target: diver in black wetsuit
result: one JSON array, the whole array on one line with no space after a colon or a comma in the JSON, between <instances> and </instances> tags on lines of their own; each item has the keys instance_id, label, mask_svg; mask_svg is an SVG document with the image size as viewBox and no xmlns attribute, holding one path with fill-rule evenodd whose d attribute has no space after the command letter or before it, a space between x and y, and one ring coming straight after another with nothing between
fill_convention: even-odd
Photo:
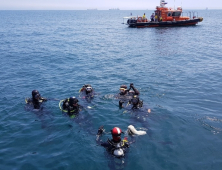
<instances>
[{"instance_id":1,"label":"diver in black wetsuit","mask_svg":"<svg viewBox=\"0 0 222 170\"><path fill-rule=\"evenodd\" d=\"M78 99L74 97L70 97L70 98L65 99L63 102L62 106L63 110L66 110L69 116L75 115L79 113L79 112L82 107L82 106L78 104Z\"/></svg>"},{"instance_id":2,"label":"diver in black wetsuit","mask_svg":"<svg viewBox=\"0 0 222 170\"><path fill-rule=\"evenodd\" d=\"M135 95L139 95L140 93L134 86L132 82L130 85L130 87L128 90L126 85L121 85L120 87L120 91L119 96L116 97L121 99L119 102L119 107L122 108L123 106L124 100L128 100L133 99L131 98Z\"/></svg>"},{"instance_id":3,"label":"diver in black wetsuit","mask_svg":"<svg viewBox=\"0 0 222 170\"><path fill-rule=\"evenodd\" d=\"M90 84L87 84L83 85L83 86L80 90L80 91L78 92L85 93L86 97L90 97L90 98L94 97L94 90Z\"/></svg>"},{"instance_id":4,"label":"diver in black wetsuit","mask_svg":"<svg viewBox=\"0 0 222 170\"><path fill-rule=\"evenodd\" d=\"M102 146L106 148L110 153L116 157L123 157L125 154L127 148L129 148L129 143L127 139L128 138L124 138L122 141L121 138L121 134L123 133L121 129L117 127L114 127L111 131L112 137L111 141L109 138L106 142L99 141L99 139L102 134L105 131L102 125L98 130L97 137L97 143L98 143Z\"/></svg>"},{"instance_id":5,"label":"diver in black wetsuit","mask_svg":"<svg viewBox=\"0 0 222 170\"><path fill-rule=\"evenodd\" d=\"M132 109L131 107L132 110L143 108L143 101L139 99L140 98L136 95L134 95L132 99L130 99L127 105L128 107L128 104L132 105ZM119 107L120 109L123 108L123 103L125 103L120 100L119 103ZM148 113L151 113L151 109L149 107L147 110ZM146 111L146 108L145 109Z\"/></svg>"},{"instance_id":6,"label":"diver in black wetsuit","mask_svg":"<svg viewBox=\"0 0 222 170\"><path fill-rule=\"evenodd\" d=\"M32 92L32 98L29 98L26 100L27 104L30 104L34 106L34 109L40 109L40 107L42 103L47 101L47 99L42 97L41 96L39 92L40 91L34 90Z\"/></svg>"},{"instance_id":7,"label":"diver in black wetsuit","mask_svg":"<svg viewBox=\"0 0 222 170\"><path fill-rule=\"evenodd\" d=\"M132 105L132 109L137 109L142 107L143 105L143 101L139 99L140 98L136 95L132 96L134 97L129 101L129 105L130 103Z\"/></svg>"}]
</instances>

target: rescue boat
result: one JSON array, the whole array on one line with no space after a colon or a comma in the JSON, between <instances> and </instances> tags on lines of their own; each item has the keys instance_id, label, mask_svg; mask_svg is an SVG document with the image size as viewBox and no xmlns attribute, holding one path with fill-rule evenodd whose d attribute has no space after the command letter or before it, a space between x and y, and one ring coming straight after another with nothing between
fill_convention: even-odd
<instances>
[{"instance_id":1,"label":"rescue boat","mask_svg":"<svg viewBox=\"0 0 222 170\"><path fill-rule=\"evenodd\" d=\"M127 25L129 25L129 27L163 27L182 26L189 26L198 24L198 22L202 22L204 18L196 16L197 15L199 15L195 12L188 12L190 13L190 17L186 16L182 16L182 7L177 7L177 9L169 8L165 6L168 3L164 1L166 0L160 0L160 6L157 6L156 9L153 14L154 14L154 20L149 20L145 17L139 17L141 16L134 17L132 16L128 17L124 17L124 19L128 19L127 21Z\"/></svg>"}]
</instances>

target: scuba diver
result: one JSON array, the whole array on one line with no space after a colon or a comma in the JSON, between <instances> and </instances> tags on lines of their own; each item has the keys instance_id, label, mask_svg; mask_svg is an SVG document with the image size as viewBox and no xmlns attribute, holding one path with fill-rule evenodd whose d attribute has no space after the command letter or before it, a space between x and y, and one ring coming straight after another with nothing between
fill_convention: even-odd
<instances>
[{"instance_id":1,"label":"scuba diver","mask_svg":"<svg viewBox=\"0 0 222 170\"><path fill-rule=\"evenodd\" d=\"M133 97L129 102L130 105L131 103L132 107L131 109L137 109L142 107L143 105L143 101L139 99L140 98L136 95L133 96Z\"/></svg>"},{"instance_id":2,"label":"scuba diver","mask_svg":"<svg viewBox=\"0 0 222 170\"><path fill-rule=\"evenodd\" d=\"M130 145L130 143L134 143L128 141L127 137L125 137L122 141L121 137L121 134L123 134L122 130L118 127L115 127L111 130L112 138L111 140L108 138L107 142L99 141L100 137L105 131L104 126L100 126L97 133L97 138L96 140L98 144L106 148L108 152L109 152L114 156L118 158L124 157L126 152ZM145 135L146 133L146 131L137 131L133 125L129 125L127 131L128 134L131 135Z\"/></svg>"},{"instance_id":3,"label":"scuba diver","mask_svg":"<svg viewBox=\"0 0 222 170\"><path fill-rule=\"evenodd\" d=\"M143 107L143 100L139 100L141 99L137 96L139 95L134 95L132 99L130 99L126 106L127 108L128 105L132 105L132 109L131 107L132 110L139 109ZM121 99L119 102L119 106L120 110L122 108L124 108L123 103L124 103ZM147 110L148 113L151 113L151 109L149 107Z\"/></svg>"},{"instance_id":4,"label":"scuba diver","mask_svg":"<svg viewBox=\"0 0 222 170\"><path fill-rule=\"evenodd\" d=\"M79 102L77 98L73 97L71 97L64 100L61 100L59 104L61 110L65 112L67 112L67 113L69 116L76 115L79 113L80 110L81 112L82 106L77 103ZM62 102L62 106L61 104Z\"/></svg>"},{"instance_id":5,"label":"scuba diver","mask_svg":"<svg viewBox=\"0 0 222 170\"><path fill-rule=\"evenodd\" d=\"M123 107L123 103L127 100L131 100L132 99L134 95L139 95L140 93L134 86L132 82L130 85L130 87L128 90L126 85L121 85L120 88L120 92L118 96L116 97L122 100L119 101L119 107L121 108Z\"/></svg>"},{"instance_id":6,"label":"scuba diver","mask_svg":"<svg viewBox=\"0 0 222 170\"><path fill-rule=\"evenodd\" d=\"M94 90L90 84L87 84L83 85L83 86L79 91L82 95L86 95L83 97L88 98L93 98L94 96Z\"/></svg>"},{"instance_id":7,"label":"scuba diver","mask_svg":"<svg viewBox=\"0 0 222 170\"><path fill-rule=\"evenodd\" d=\"M27 104L33 105L34 107L34 109L40 109L40 107L42 103L47 101L47 99L42 97L41 96L39 92L40 91L34 90L32 92L32 98L29 98L25 100Z\"/></svg>"},{"instance_id":8,"label":"scuba diver","mask_svg":"<svg viewBox=\"0 0 222 170\"><path fill-rule=\"evenodd\" d=\"M107 142L105 142L99 141L100 136L102 135L105 130L102 125L98 130L97 137L97 142L102 146L106 148L108 152L109 152L116 157L123 157L125 154L127 148L129 148L129 143L126 137L122 140L121 137L122 131L119 127L115 127L111 130L112 138L111 140L108 138Z\"/></svg>"}]
</instances>

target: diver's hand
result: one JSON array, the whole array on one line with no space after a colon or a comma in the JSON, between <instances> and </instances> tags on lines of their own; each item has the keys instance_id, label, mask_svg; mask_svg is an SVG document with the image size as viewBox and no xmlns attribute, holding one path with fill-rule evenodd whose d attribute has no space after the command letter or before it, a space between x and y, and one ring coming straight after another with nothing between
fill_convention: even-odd
<instances>
[{"instance_id":1,"label":"diver's hand","mask_svg":"<svg viewBox=\"0 0 222 170\"><path fill-rule=\"evenodd\" d=\"M122 109L124 101L120 100L119 103L119 107L121 107Z\"/></svg>"},{"instance_id":2,"label":"diver's hand","mask_svg":"<svg viewBox=\"0 0 222 170\"><path fill-rule=\"evenodd\" d=\"M131 88L134 87L133 83L130 83L130 86Z\"/></svg>"},{"instance_id":3,"label":"diver's hand","mask_svg":"<svg viewBox=\"0 0 222 170\"><path fill-rule=\"evenodd\" d=\"M103 131L104 133L104 127L103 129L104 126L103 125L99 127L97 134L98 136L102 135Z\"/></svg>"},{"instance_id":4,"label":"diver's hand","mask_svg":"<svg viewBox=\"0 0 222 170\"><path fill-rule=\"evenodd\" d=\"M45 98L41 98L42 101L46 102L48 100Z\"/></svg>"}]
</instances>

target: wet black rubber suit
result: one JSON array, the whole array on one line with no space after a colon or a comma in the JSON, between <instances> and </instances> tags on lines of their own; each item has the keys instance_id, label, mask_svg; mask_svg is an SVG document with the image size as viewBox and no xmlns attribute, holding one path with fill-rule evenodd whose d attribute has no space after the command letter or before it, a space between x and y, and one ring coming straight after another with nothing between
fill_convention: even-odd
<instances>
[{"instance_id":1,"label":"wet black rubber suit","mask_svg":"<svg viewBox=\"0 0 222 170\"><path fill-rule=\"evenodd\" d=\"M68 111L68 115L70 116L78 114L80 110L82 107L82 106L78 104L78 99L74 97L69 97L71 98L68 98L64 100L62 105L63 109L63 110L67 110Z\"/></svg>"},{"instance_id":2,"label":"wet black rubber suit","mask_svg":"<svg viewBox=\"0 0 222 170\"><path fill-rule=\"evenodd\" d=\"M40 93L36 90L33 90L32 93L32 98L30 98L27 100L27 104L32 104L35 110L36 109L40 109L42 103L47 101L47 99L42 97L41 97Z\"/></svg>"}]
</instances>

